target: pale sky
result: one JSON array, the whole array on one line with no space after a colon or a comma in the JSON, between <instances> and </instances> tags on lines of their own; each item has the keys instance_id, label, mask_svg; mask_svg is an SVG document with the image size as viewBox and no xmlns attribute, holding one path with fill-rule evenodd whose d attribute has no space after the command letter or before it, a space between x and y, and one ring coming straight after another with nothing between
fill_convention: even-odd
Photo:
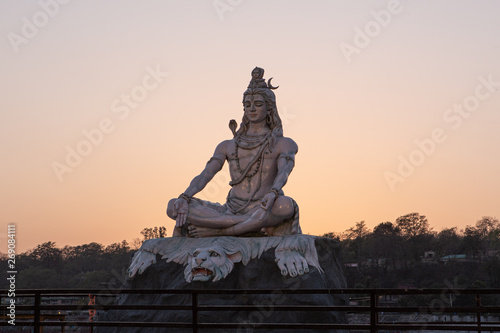
<instances>
[{"instance_id":1,"label":"pale sky","mask_svg":"<svg viewBox=\"0 0 500 333\"><path fill-rule=\"evenodd\" d=\"M0 1L1 92L0 106L1 198L0 252L6 252L7 224L15 223L18 250L23 251L50 240L61 246L97 242L105 244L138 238L143 228L164 225L171 234L174 223L164 214L168 200L182 193L207 162L218 143L232 136L227 124L233 118L240 122L242 114L241 100L255 66L264 67L266 79L273 77L279 112L283 120L285 135L295 140L299 147L296 165L283 191L298 202L303 232L315 235L343 231L363 219L370 228L414 211L427 216L434 229L472 225L483 216L500 216L499 192L500 186L500 38L500 2L492 0L390 1L300 1L246 0L153 1L41 0L37 1ZM229 189L227 168L198 197L223 203Z\"/></svg>"}]
</instances>

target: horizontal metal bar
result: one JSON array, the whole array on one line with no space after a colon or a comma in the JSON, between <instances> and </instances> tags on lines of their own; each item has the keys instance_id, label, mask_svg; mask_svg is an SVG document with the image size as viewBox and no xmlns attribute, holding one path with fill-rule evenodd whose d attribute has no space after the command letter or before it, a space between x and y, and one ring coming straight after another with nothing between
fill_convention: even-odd
<instances>
[{"instance_id":1,"label":"horizontal metal bar","mask_svg":"<svg viewBox=\"0 0 500 333\"><path fill-rule=\"evenodd\" d=\"M462 326L471 325L477 325L476 321L470 322L472 321L452 321L454 322L446 321L421 322L419 321L401 321L396 323L386 322L381 322L378 324L389 325L412 325L419 324L446 325L464 325ZM494 321L490 321L484 322L485 321L481 322L481 326L482 325L484 324L496 326L496 325L500 325L500 322Z\"/></svg>"},{"instance_id":2,"label":"horizontal metal bar","mask_svg":"<svg viewBox=\"0 0 500 333\"><path fill-rule=\"evenodd\" d=\"M261 305L255 304L257 305L206 305L198 306L198 311L234 311L241 310L245 311L269 309L271 308L274 311L346 311L367 312L371 311L369 307L340 306L317 306L311 305L307 306L291 305L273 305L271 304Z\"/></svg>"},{"instance_id":3,"label":"horizontal metal bar","mask_svg":"<svg viewBox=\"0 0 500 333\"><path fill-rule=\"evenodd\" d=\"M316 306L312 305L308 306L292 305L275 305L271 304L261 305L199 305L198 308L201 311L249 310L267 308L271 307L277 311L338 311L366 312L370 312L370 306ZM380 307L375 307L375 312L415 313L414 312L430 314L441 313L500 313L500 306L464 307L448 307L437 309L433 307ZM38 307L41 310L85 310L94 309L99 310L128 309L151 310L192 310L192 305L146 305L142 304L134 305L97 305L42 305ZM15 307L19 311L31 311L35 309L35 305L19 305Z\"/></svg>"},{"instance_id":4,"label":"horizontal metal bar","mask_svg":"<svg viewBox=\"0 0 500 333\"><path fill-rule=\"evenodd\" d=\"M201 295L218 294L273 294L277 293L290 294L366 294L368 295L372 293L379 295L430 295L434 294L438 295L447 294L461 295L466 294L476 294L485 295L500 294L500 289L404 289L373 289L354 288L350 289L299 289L295 290L285 289L252 289L248 290L236 289L217 290L177 289L114 289L91 289L87 290L77 289L32 289L16 290L16 296L25 296L41 293L43 297L64 296L68 294L87 296L90 294L111 296L115 296L119 294L189 294L196 293ZM6 296L8 292L7 290L0 291L0 296Z\"/></svg>"},{"instance_id":5,"label":"horizontal metal bar","mask_svg":"<svg viewBox=\"0 0 500 333\"><path fill-rule=\"evenodd\" d=\"M445 313L500 313L500 306L488 307L483 307L456 307L458 308L448 307L436 309L435 307L376 307L376 312L397 312L404 313L417 312L426 314Z\"/></svg>"},{"instance_id":6,"label":"horizontal metal bar","mask_svg":"<svg viewBox=\"0 0 500 333\"><path fill-rule=\"evenodd\" d=\"M39 324L40 326L49 327L73 326L84 327L150 327L156 327L179 328L192 328L193 325L190 323L181 323L159 322L87 322L51 322L44 321ZM33 326L33 322L18 322L16 319L16 327L20 327ZM0 326L13 326L9 324L1 322Z\"/></svg>"},{"instance_id":7,"label":"horizontal metal bar","mask_svg":"<svg viewBox=\"0 0 500 333\"><path fill-rule=\"evenodd\" d=\"M312 324L290 323L200 323L196 326L200 328L246 328L254 327L263 328L279 328L283 329L298 328L319 328L342 329L365 329L369 328L369 325L357 324ZM62 322L41 322L39 326L50 327L72 326L85 327L154 327L177 328L192 328L193 325L189 323L177 323L155 322L85 322L66 323ZM31 322L21 325L15 325L20 327L27 326L34 326Z\"/></svg>"},{"instance_id":8,"label":"horizontal metal bar","mask_svg":"<svg viewBox=\"0 0 500 333\"><path fill-rule=\"evenodd\" d=\"M122 289L80 290L82 289L52 290L16 290L16 298L31 298L35 300L35 296L43 302L55 297L75 297L87 300L90 293L100 298L109 297L113 298L120 294L191 295L192 299L198 297L202 304L195 307L195 311L246 311L259 310L271 308L275 311L340 311L360 314L381 313L460 314L473 314L482 319L481 314L500 314L500 306L443 307L438 309L434 307L368 306L330 306L296 305L289 304L283 305L256 304L250 305L209 305L210 295L250 295L254 294L269 295L268 299L272 300L275 295L287 294L304 295L313 294L355 296L365 295L379 299L385 295L500 295L500 289L458 289L454 290L446 289L306 289L292 290L288 289L220 290L164 290L150 289L142 290ZM500 321L495 321L478 323L461 321L453 322L400 322L392 324L385 322L377 322L371 324L281 323L198 323L197 328L248 328L291 329L295 328L310 329L350 329L367 330L371 328L393 330L443 330L466 331L483 329L488 331L500 330ZM39 311L62 310L76 310L85 311L89 309L106 310L158 310L193 311L192 305L134 305L96 304L98 305L56 304L36 305L16 305L16 312L21 316L23 311L31 311L34 318L36 313L43 316ZM101 322L73 321L43 321L35 324L40 327L55 326L114 327L153 327L176 328L194 328L193 323L163 322ZM35 326L34 319L23 319L16 319L16 326ZM0 326L6 326L11 325L6 321L1 321ZM8 292L0 291L1 296L6 297ZM5 312L0 312L0 316L5 317Z\"/></svg>"},{"instance_id":9,"label":"horizontal metal bar","mask_svg":"<svg viewBox=\"0 0 500 333\"><path fill-rule=\"evenodd\" d=\"M124 309L139 310L190 310L192 309L191 305L146 305L142 304L132 305L101 305L98 304L94 305L42 305L38 307L41 310L87 310L91 309L102 310ZM36 306L16 306L16 310L33 310Z\"/></svg>"},{"instance_id":10,"label":"horizontal metal bar","mask_svg":"<svg viewBox=\"0 0 500 333\"><path fill-rule=\"evenodd\" d=\"M400 325L396 324L394 325L378 324L376 329L395 330L443 330L462 331L466 331L477 330L480 328L484 331L489 331L500 330L500 326L476 325L478 324L466 325L436 325L432 324L416 325L415 324L411 325Z\"/></svg>"},{"instance_id":11,"label":"horizontal metal bar","mask_svg":"<svg viewBox=\"0 0 500 333\"><path fill-rule=\"evenodd\" d=\"M197 327L202 328L271 328L280 329L303 328L356 329L369 329L371 325L365 324L329 324L323 323L315 324L293 323L199 323ZM486 331L500 330L500 325L494 325L486 322L479 325L477 323L463 324L454 324L404 323L388 324L380 323L375 325L377 329L398 330L413 330L417 329L422 330L447 330L464 331L477 329L480 327ZM154 327L177 328L192 328L192 323L144 322L53 322L41 322L39 326L50 327L72 326L85 327ZM33 322L16 322L17 326L21 327L28 326L33 326ZM3 321L0 326L9 326L11 325Z\"/></svg>"},{"instance_id":12,"label":"horizontal metal bar","mask_svg":"<svg viewBox=\"0 0 500 333\"><path fill-rule=\"evenodd\" d=\"M358 324L310 324L288 323L224 323L226 324L199 323L198 326L200 328L254 328L288 329L358 329L362 330L365 329L369 329L370 325Z\"/></svg>"}]
</instances>

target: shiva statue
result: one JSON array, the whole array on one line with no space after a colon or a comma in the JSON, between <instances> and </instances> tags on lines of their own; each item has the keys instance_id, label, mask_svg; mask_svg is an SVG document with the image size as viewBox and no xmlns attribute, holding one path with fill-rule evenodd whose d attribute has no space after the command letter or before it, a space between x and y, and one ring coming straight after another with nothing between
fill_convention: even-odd
<instances>
[{"instance_id":1,"label":"shiva statue","mask_svg":"<svg viewBox=\"0 0 500 333\"><path fill-rule=\"evenodd\" d=\"M282 236L300 233L298 205L292 198L284 195L283 189L293 168L298 148L297 144L291 139L283 136L283 129L276 105L276 98L273 90L277 88L271 85L271 78L267 82L263 79L264 69L257 67L251 73L252 78L247 89L243 94L243 108L244 112L241 124L236 131L237 124L234 119L230 121L229 126L233 134L232 139L221 142L201 173L192 180L188 188L178 197L169 201L166 214L176 221L173 236L200 237L227 236ZM225 204L213 203L195 197L222 168L227 160L231 179L230 188Z\"/></svg>"}]
</instances>

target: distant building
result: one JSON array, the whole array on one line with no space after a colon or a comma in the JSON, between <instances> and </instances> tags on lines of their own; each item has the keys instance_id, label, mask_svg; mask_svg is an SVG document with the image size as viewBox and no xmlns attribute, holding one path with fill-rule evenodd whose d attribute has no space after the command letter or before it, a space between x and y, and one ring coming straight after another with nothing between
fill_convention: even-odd
<instances>
[{"instance_id":1,"label":"distant building","mask_svg":"<svg viewBox=\"0 0 500 333\"><path fill-rule=\"evenodd\" d=\"M463 262L468 262L473 261L472 259L468 258L466 254L454 254L452 255L448 255L440 258L439 261L440 262L445 264L450 261Z\"/></svg>"},{"instance_id":2,"label":"distant building","mask_svg":"<svg viewBox=\"0 0 500 333\"><path fill-rule=\"evenodd\" d=\"M425 253L424 251L424 255L421 259L422 262L425 263L436 263L436 253L433 251L426 251Z\"/></svg>"},{"instance_id":3,"label":"distant building","mask_svg":"<svg viewBox=\"0 0 500 333\"><path fill-rule=\"evenodd\" d=\"M347 267L354 268L358 268L358 263L345 263L344 266Z\"/></svg>"}]
</instances>

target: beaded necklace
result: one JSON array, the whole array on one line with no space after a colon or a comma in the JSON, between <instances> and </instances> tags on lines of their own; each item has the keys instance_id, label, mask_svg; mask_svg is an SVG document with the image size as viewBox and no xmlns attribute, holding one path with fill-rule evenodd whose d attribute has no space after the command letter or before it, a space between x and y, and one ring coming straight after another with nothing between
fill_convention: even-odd
<instances>
[{"instance_id":1,"label":"beaded necklace","mask_svg":"<svg viewBox=\"0 0 500 333\"><path fill-rule=\"evenodd\" d=\"M253 173L249 175L247 173L246 177L250 183L251 178L256 175L259 170L262 158L260 155L256 163L257 165ZM236 163L238 171L242 174L245 172L241 168L238 153L238 146L236 143L235 147L235 151Z\"/></svg>"},{"instance_id":2,"label":"beaded necklace","mask_svg":"<svg viewBox=\"0 0 500 333\"><path fill-rule=\"evenodd\" d=\"M236 166L238 171L241 175L237 180L230 182L231 187L232 186L240 183L246 178L248 182L248 192L250 193L251 178L259 172L263 157L264 151L267 146L269 142L268 139L271 133L265 134L267 135L256 137L251 137L243 135L235 140L235 152ZM243 149L251 150L252 149L259 148L257 154L248 164L245 169L242 169L239 158L239 150L240 146ZM250 170L254 165L255 164L257 165L251 174L249 174Z\"/></svg>"}]
</instances>

